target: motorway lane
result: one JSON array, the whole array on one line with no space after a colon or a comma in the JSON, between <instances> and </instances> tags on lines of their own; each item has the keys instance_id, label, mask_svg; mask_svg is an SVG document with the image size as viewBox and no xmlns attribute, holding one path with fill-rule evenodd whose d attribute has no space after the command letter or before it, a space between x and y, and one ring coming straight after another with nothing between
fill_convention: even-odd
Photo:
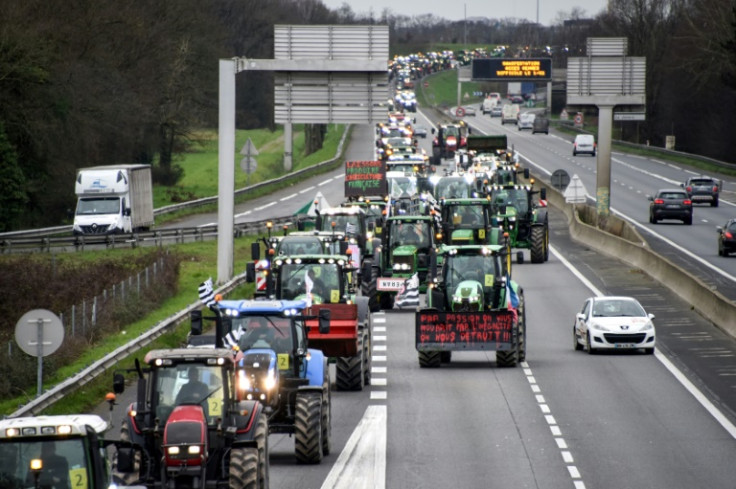
<instances>
[{"instance_id":1,"label":"motorway lane","mask_svg":"<svg viewBox=\"0 0 736 489\"><path fill-rule=\"evenodd\" d=\"M716 174L710 175L724 181L724 190L721 195L720 207L715 208L699 204L694 207L694 225L686 226L676 221L665 221L655 225L648 223L648 196L659 188L676 187L689 176L696 174L694 170L657 159L619 153L612 155L611 210L634 224L655 251L664 255L731 299L736 301L736 260L717 256L716 227L736 214L733 190L734 184L729 177ZM502 126L497 120L484 117L476 117L467 119L480 133L507 133L510 143L528 163L535 176L549 182L549 177L554 170L563 169L571 175L576 174L581 178L589 196L589 203L593 203L596 187L596 159L586 155L572 156L571 136L558 136L553 130L549 135L539 134L533 135L526 131L519 131L513 126Z\"/></svg>"}]
</instances>

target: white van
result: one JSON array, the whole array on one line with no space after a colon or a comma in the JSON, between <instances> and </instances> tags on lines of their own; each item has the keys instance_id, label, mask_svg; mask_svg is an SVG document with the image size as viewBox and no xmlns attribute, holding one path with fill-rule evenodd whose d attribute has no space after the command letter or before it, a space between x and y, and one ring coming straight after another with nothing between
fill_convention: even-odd
<instances>
[{"instance_id":1,"label":"white van","mask_svg":"<svg viewBox=\"0 0 736 489\"><path fill-rule=\"evenodd\" d=\"M577 156L579 154L589 154L594 157L596 156L596 145L594 136L589 134L580 134L575 137L573 149L573 156Z\"/></svg>"},{"instance_id":2,"label":"white van","mask_svg":"<svg viewBox=\"0 0 736 489\"><path fill-rule=\"evenodd\" d=\"M507 104L503 106L501 119L502 125L506 124L507 122L516 124L518 122L518 118L520 111L520 106L517 104Z\"/></svg>"},{"instance_id":3,"label":"white van","mask_svg":"<svg viewBox=\"0 0 736 489\"><path fill-rule=\"evenodd\" d=\"M487 99L484 99L481 105L481 110L483 115L484 115L491 112L493 108L498 104L497 100L489 97L485 98Z\"/></svg>"}]
</instances>

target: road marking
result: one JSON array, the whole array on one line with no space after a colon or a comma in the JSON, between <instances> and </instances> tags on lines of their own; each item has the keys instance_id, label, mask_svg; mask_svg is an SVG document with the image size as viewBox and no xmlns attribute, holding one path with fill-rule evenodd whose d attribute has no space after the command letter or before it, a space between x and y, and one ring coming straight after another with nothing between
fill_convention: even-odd
<instances>
[{"instance_id":1,"label":"road marking","mask_svg":"<svg viewBox=\"0 0 736 489\"><path fill-rule=\"evenodd\" d=\"M383 405L370 405L366 410L361 420L349 439L321 487L323 489L384 489L386 484L387 411L387 407Z\"/></svg>"},{"instance_id":2,"label":"road marking","mask_svg":"<svg viewBox=\"0 0 736 489\"><path fill-rule=\"evenodd\" d=\"M655 346L655 356L664 366L706 410L733 438L736 438L736 427L688 378L663 354ZM557 251L554 247L550 246L550 250L556 258L557 258L597 296L605 295L590 283L584 276Z\"/></svg>"},{"instance_id":3,"label":"road marking","mask_svg":"<svg viewBox=\"0 0 736 489\"><path fill-rule=\"evenodd\" d=\"M258 211L267 208L276 204L276 202L275 201L256 208L253 210Z\"/></svg>"},{"instance_id":4,"label":"road marking","mask_svg":"<svg viewBox=\"0 0 736 489\"><path fill-rule=\"evenodd\" d=\"M318 184L318 186L322 186L327 184L331 182L334 178L335 177L331 178L330 178Z\"/></svg>"},{"instance_id":5,"label":"road marking","mask_svg":"<svg viewBox=\"0 0 736 489\"><path fill-rule=\"evenodd\" d=\"M299 195L300 194L307 192L316 188L315 186L311 186L299 191Z\"/></svg>"},{"instance_id":6,"label":"road marking","mask_svg":"<svg viewBox=\"0 0 736 489\"><path fill-rule=\"evenodd\" d=\"M294 193L290 195L282 198L279 200L282 202L293 198L297 196L298 194L296 193Z\"/></svg>"}]
</instances>

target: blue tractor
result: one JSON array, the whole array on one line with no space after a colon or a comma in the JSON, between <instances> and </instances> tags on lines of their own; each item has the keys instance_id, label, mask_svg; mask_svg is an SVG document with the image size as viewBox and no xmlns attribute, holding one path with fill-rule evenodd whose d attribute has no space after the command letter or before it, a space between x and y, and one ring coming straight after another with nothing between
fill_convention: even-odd
<instances>
[{"instance_id":1,"label":"blue tractor","mask_svg":"<svg viewBox=\"0 0 736 489\"><path fill-rule=\"evenodd\" d=\"M327 357L320 350L308 348L308 320L318 319L318 330L322 335L330 332L330 310L320 310L318 317L306 315L307 302L303 300L219 300L211 308L216 314L216 342L221 337L224 344L231 344L235 352L235 391L238 400L260 402L268 419L269 433L283 433L295 436L295 455L299 463L318 463L331 451L331 382ZM201 321L193 320L193 337L201 332Z\"/></svg>"}]
</instances>

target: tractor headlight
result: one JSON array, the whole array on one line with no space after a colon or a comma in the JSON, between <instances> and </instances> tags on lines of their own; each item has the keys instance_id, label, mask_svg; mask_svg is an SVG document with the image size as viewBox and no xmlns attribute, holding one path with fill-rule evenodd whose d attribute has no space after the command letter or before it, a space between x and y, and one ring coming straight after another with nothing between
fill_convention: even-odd
<instances>
[{"instance_id":1,"label":"tractor headlight","mask_svg":"<svg viewBox=\"0 0 736 489\"><path fill-rule=\"evenodd\" d=\"M199 445L190 445L188 448L188 454L191 455L199 455L201 452L201 446Z\"/></svg>"},{"instance_id":2,"label":"tractor headlight","mask_svg":"<svg viewBox=\"0 0 736 489\"><path fill-rule=\"evenodd\" d=\"M265 379L264 384L265 390L273 390L276 386L277 382L276 381L276 377L273 371L269 371L269 372Z\"/></svg>"},{"instance_id":3,"label":"tractor headlight","mask_svg":"<svg viewBox=\"0 0 736 489\"><path fill-rule=\"evenodd\" d=\"M252 387L250 380L244 371L240 370L238 374L238 389L241 391L251 391Z\"/></svg>"},{"instance_id":4,"label":"tractor headlight","mask_svg":"<svg viewBox=\"0 0 736 489\"><path fill-rule=\"evenodd\" d=\"M166 448L169 455L179 455L180 453L180 447L178 446L171 446Z\"/></svg>"}]
</instances>

